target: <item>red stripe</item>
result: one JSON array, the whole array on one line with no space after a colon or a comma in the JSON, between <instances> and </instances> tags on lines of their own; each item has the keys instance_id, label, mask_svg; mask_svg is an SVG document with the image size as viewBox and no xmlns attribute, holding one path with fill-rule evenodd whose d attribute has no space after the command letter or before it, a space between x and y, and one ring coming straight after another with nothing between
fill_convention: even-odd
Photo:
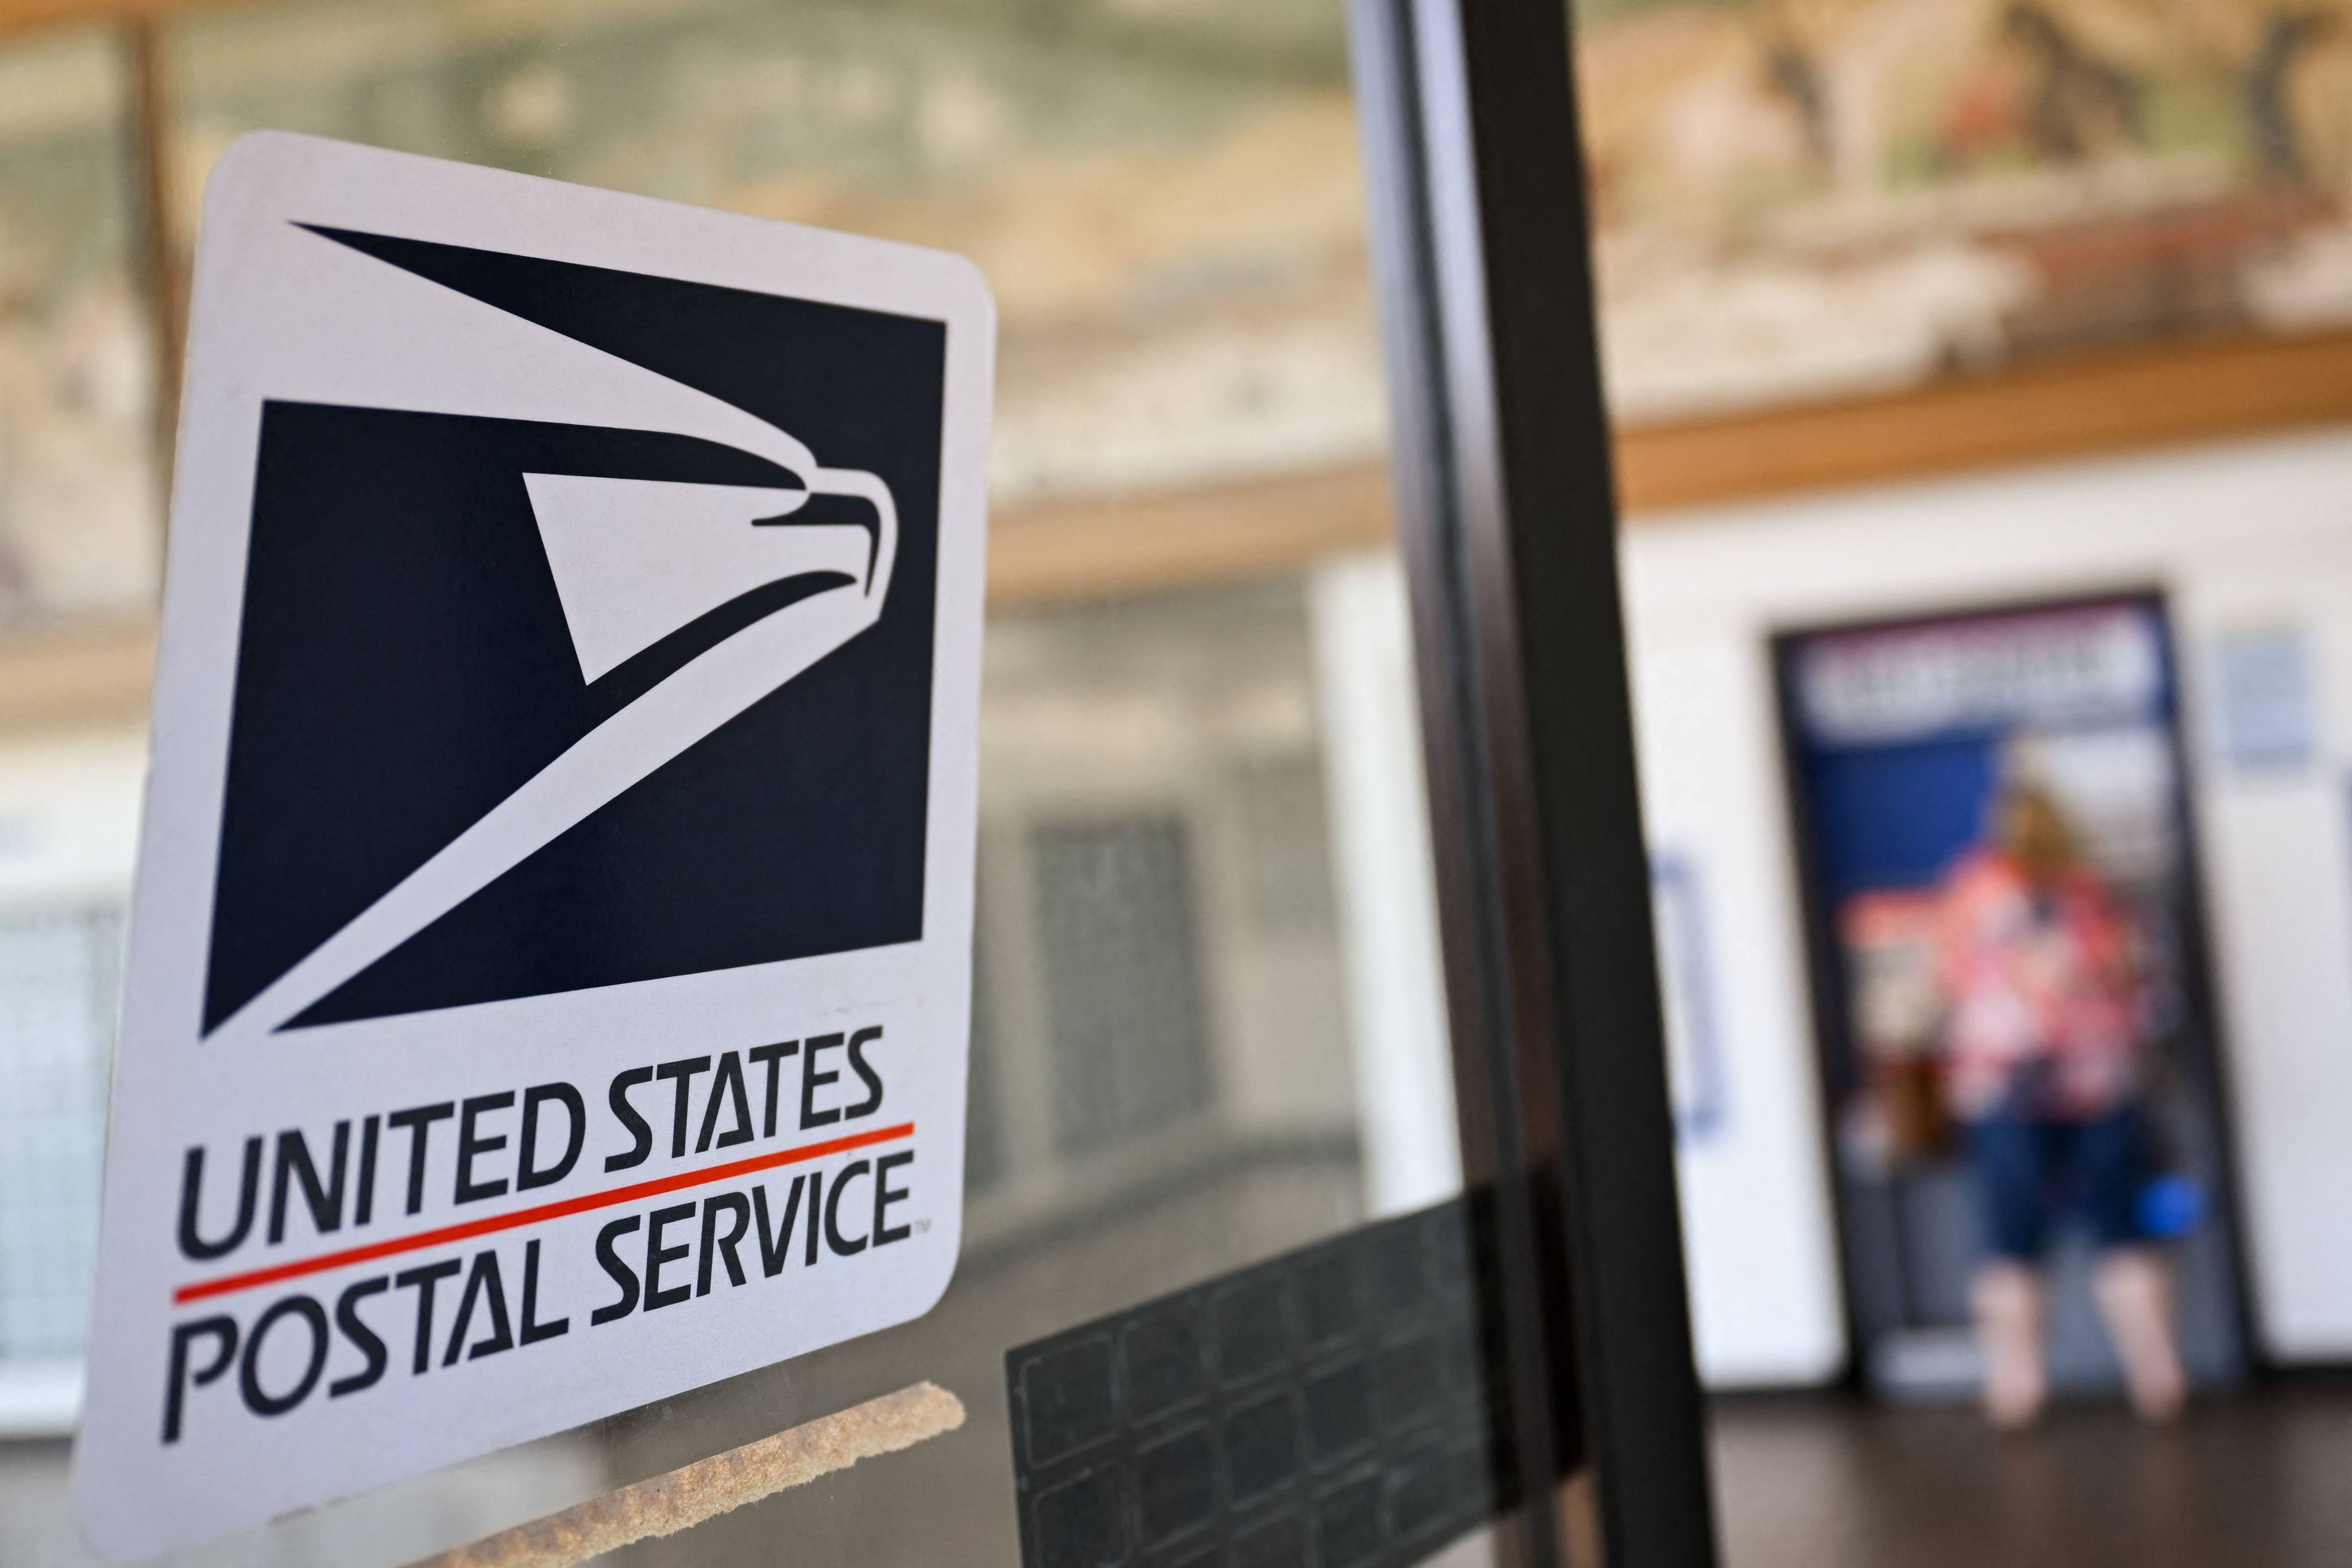
<instances>
[{"instance_id":1,"label":"red stripe","mask_svg":"<svg viewBox=\"0 0 2352 1568\"><path fill-rule=\"evenodd\" d=\"M328 1254L180 1287L173 1294L173 1304L180 1305L352 1265L457 1242L820 1158L839 1152L913 1136L916 1124L907 1122L579 1196Z\"/></svg>"}]
</instances>

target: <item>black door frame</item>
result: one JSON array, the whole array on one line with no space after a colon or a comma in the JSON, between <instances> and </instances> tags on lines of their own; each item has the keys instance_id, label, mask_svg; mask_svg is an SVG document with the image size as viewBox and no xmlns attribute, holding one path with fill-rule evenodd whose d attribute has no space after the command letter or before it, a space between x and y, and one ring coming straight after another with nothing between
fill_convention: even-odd
<instances>
[{"instance_id":1,"label":"black door frame","mask_svg":"<svg viewBox=\"0 0 2352 1568\"><path fill-rule=\"evenodd\" d=\"M1702 1403L1694 1369L1620 599L1610 437L1600 383L1568 17L1562 0L1349 0L1356 100L1364 138L1390 391L1397 526L1411 595L1465 1181L1484 1200L1501 1305L1498 1338L1515 1506L1496 1527L1507 1561L1532 1568L1709 1568L1715 1555Z\"/></svg>"}]
</instances>

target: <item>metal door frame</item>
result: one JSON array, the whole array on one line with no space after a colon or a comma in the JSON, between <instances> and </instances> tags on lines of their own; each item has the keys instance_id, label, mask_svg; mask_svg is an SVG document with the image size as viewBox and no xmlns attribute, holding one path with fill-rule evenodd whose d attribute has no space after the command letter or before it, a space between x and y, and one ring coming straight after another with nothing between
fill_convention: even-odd
<instances>
[{"instance_id":1,"label":"metal door frame","mask_svg":"<svg viewBox=\"0 0 2352 1568\"><path fill-rule=\"evenodd\" d=\"M1496 1279L1511 1509L1496 1526L1505 1559L1517 1567L1708 1568L1715 1557L1703 1409L1693 1362L1618 581L1610 436L1600 384L1568 19L1562 0L1349 0L1352 69L1365 148L1389 387L1397 527L1411 596L1465 1179L1479 1203Z\"/></svg>"}]
</instances>

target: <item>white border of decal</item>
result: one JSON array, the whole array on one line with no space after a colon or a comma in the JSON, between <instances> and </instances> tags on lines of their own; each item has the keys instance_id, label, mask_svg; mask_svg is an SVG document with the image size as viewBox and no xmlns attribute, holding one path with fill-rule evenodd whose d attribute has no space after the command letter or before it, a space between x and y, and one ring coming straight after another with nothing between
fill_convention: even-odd
<instances>
[{"instance_id":1,"label":"white border of decal","mask_svg":"<svg viewBox=\"0 0 2352 1568\"><path fill-rule=\"evenodd\" d=\"M118 1058L87 1408L74 1480L88 1533L110 1557L147 1557L920 1316L947 1288L960 1237L983 571L985 457L993 370L994 306L976 268L942 253L275 132L236 142L214 173L199 245L125 1014ZM859 487L785 433L658 376L582 374L580 347L445 289L408 290L496 335L497 349L456 373L435 334L408 331L398 312L358 310L395 269L292 226L299 222L398 235L936 319L949 323L923 939L899 946L278 1034L234 1027L197 1043L261 403L265 395L692 430L783 460L818 489ZM317 1399L273 1422L215 1401L190 1441L159 1447L159 1407L175 1290L194 1271L173 1248L180 1160L187 1145L563 1077L597 1102L619 1068L872 1023L887 1026L892 1119L917 1124L919 1237L808 1276L786 1296L744 1289L589 1331L600 1283L587 1244L600 1214L549 1225L547 1289L574 1319L569 1338L336 1403ZM679 701L627 709L572 801L537 808L575 819L677 739L646 731L704 731L787 665L872 623L867 596L837 590L795 607L846 618L810 641L782 615L729 640L669 678ZM446 908L452 889L528 851L544 819L417 902ZM534 1198L606 1184L594 1137L574 1181ZM328 945L345 941L401 895L397 891ZM373 942L395 940L404 921L383 916ZM527 788L562 792L553 768Z\"/></svg>"}]
</instances>

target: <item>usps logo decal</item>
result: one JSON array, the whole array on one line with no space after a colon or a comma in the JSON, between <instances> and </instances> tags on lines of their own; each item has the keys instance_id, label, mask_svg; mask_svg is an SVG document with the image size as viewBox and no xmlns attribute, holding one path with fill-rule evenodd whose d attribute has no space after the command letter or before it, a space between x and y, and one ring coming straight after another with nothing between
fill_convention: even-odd
<instances>
[{"instance_id":1,"label":"usps logo decal","mask_svg":"<svg viewBox=\"0 0 2352 1568\"><path fill-rule=\"evenodd\" d=\"M994 318L978 273L952 256L299 137L263 132L234 147L212 181L199 247L155 711L77 1487L88 1533L109 1555L134 1560L642 1404L919 1315L947 1286L960 1239L985 451Z\"/></svg>"}]
</instances>

